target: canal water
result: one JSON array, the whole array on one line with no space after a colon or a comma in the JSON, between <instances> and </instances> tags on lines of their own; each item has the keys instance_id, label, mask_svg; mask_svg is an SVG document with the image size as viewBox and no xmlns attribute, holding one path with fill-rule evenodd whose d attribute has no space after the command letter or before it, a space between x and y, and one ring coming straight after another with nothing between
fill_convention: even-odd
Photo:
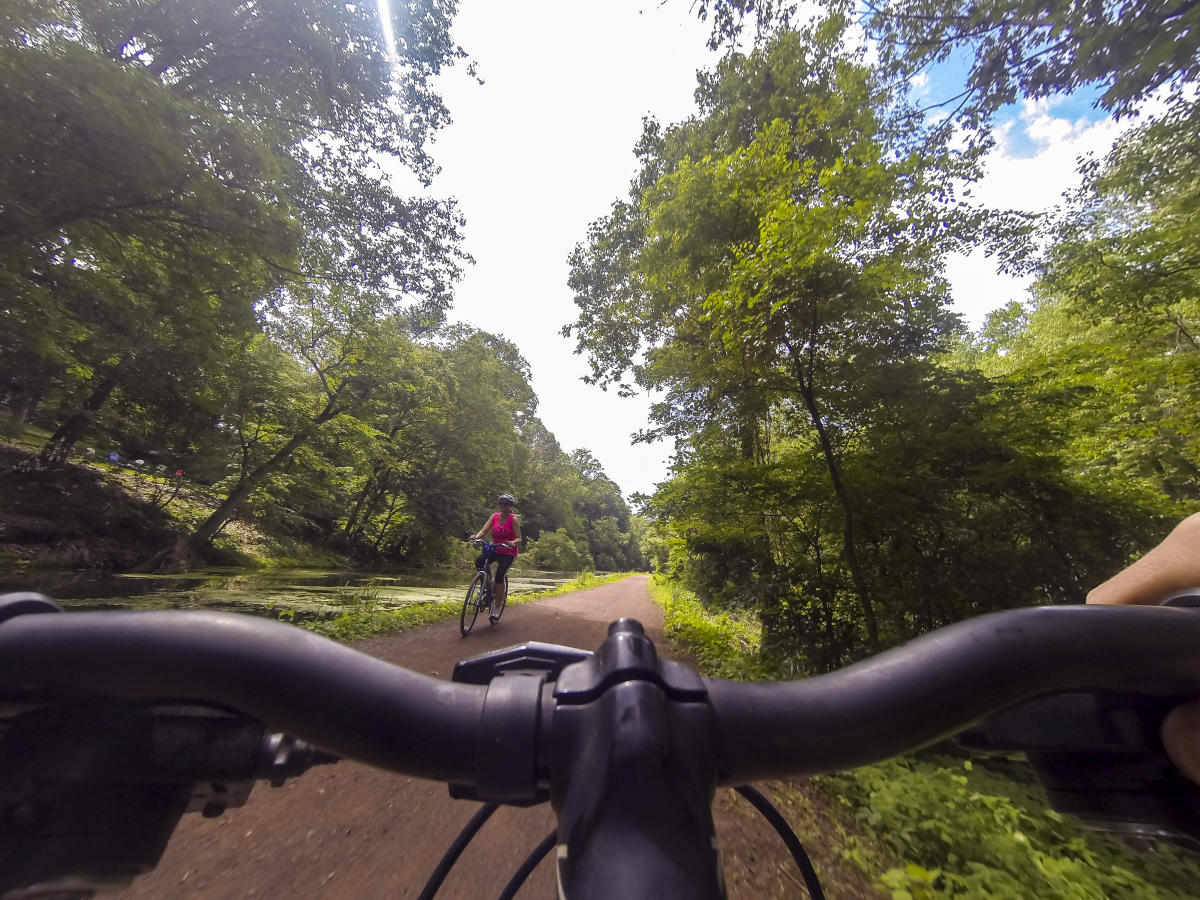
<instances>
[{"instance_id":1,"label":"canal water","mask_svg":"<svg viewBox=\"0 0 1200 900\"><path fill-rule=\"evenodd\" d=\"M469 569L432 569L396 574L295 569L285 570L208 569L173 575L143 575L40 571L0 574L0 592L36 590L53 598L68 610L215 609L276 618L283 614L296 620L321 619L340 615L346 608L367 602L388 607L462 599L473 572ZM574 574L527 570L509 572L510 591L536 593L551 590L574 578Z\"/></svg>"}]
</instances>

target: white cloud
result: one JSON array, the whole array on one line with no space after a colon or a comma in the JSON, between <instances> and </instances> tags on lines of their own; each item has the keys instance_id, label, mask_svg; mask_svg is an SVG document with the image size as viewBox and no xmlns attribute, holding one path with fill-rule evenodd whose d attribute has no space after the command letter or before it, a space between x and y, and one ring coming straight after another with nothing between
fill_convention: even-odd
<instances>
[{"instance_id":1,"label":"white cloud","mask_svg":"<svg viewBox=\"0 0 1200 900\"><path fill-rule=\"evenodd\" d=\"M1078 183L1077 166L1080 158L1089 154L1103 155L1108 152L1116 138L1129 127L1127 122L1117 123L1110 119L1092 121L1082 118L1072 120L1054 115L1054 103L1042 101L1024 101L1019 116L998 131L996 148L985 162L986 174L975 195L989 205L1033 211L1047 210L1059 202L1063 194Z\"/></svg>"},{"instance_id":2,"label":"white cloud","mask_svg":"<svg viewBox=\"0 0 1200 900\"><path fill-rule=\"evenodd\" d=\"M985 176L974 189L974 198L989 207L1034 212L1045 212L1059 203L1064 195L1078 184L1077 165L1080 158L1092 153L1102 157L1133 123L1126 121L1074 119L1055 115L1056 101L1024 101L1017 117L996 130L997 145L985 162ZM952 286L955 307L973 328L980 325L988 313L1012 300L1024 300L1031 278L1016 278L998 272L994 261L978 251L969 255L955 254L948 259L947 276Z\"/></svg>"}]
</instances>

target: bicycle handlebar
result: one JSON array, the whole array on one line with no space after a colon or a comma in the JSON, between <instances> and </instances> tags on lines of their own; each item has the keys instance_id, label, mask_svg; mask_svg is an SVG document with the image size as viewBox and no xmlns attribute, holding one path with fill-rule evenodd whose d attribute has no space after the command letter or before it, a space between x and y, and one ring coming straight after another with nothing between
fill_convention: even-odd
<instances>
[{"instance_id":1,"label":"bicycle handlebar","mask_svg":"<svg viewBox=\"0 0 1200 900\"><path fill-rule=\"evenodd\" d=\"M996 613L947 627L834 673L793 682L749 683L700 678L713 710L722 784L853 768L914 750L952 735L985 716L1043 693L1084 688L1136 691L1145 694L1200 693L1200 615L1184 610L1149 607L1048 607ZM314 634L280 623L236 614L201 611L146 612L84 612L50 616L19 616L0 625L0 695L10 700L94 696L151 701L191 700L233 709L348 758L405 774L462 784L473 777L478 726L487 690L485 686L447 682L386 663Z\"/></svg>"},{"instance_id":2,"label":"bicycle handlebar","mask_svg":"<svg viewBox=\"0 0 1200 900\"><path fill-rule=\"evenodd\" d=\"M1106 689L1152 695L1200 694L1200 615L1188 610L1157 607L1073 606L1022 609L986 615L939 630L837 672L800 681L754 684L708 679L705 683L715 713L723 783L738 783L772 776L810 774L866 765L921 748L952 735L984 717L1042 694L1075 689Z\"/></svg>"},{"instance_id":3,"label":"bicycle handlebar","mask_svg":"<svg viewBox=\"0 0 1200 900\"><path fill-rule=\"evenodd\" d=\"M340 756L406 774L446 781L468 780L474 772L476 735L486 687L448 682L394 666L304 630L273 621L235 614L199 611L150 611L20 615L0 624L0 698L35 702L98 697L157 702L186 701L214 704L258 719L269 727L299 736Z\"/></svg>"},{"instance_id":4,"label":"bicycle handlebar","mask_svg":"<svg viewBox=\"0 0 1200 900\"><path fill-rule=\"evenodd\" d=\"M710 804L715 785L849 768L917 749L1030 699L1070 690L1121 691L1162 700L1140 734L1102 760L1164 760L1156 726L1171 703L1200 694L1200 616L1190 609L1058 607L999 612L943 629L838 672L792 683L750 684L703 678L677 663L662 661L636 621L621 619L595 653L532 643L459 663L453 683L430 678L381 661L288 625L233 614L200 612L28 614L56 608L30 596L0 599L0 713L20 718L21 710L104 702L203 703L237 711L341 756L412 775L449 782L452 795L519 804L551 798L559 818L559 873L569 897L653 896L652 890L699 896L719 895L719 863L712 845ZM1128 820L1147 813L1173 833L1200 837L1200 795L1172 769L1170 784L1157 785L1154 803L1097 816ZM614 853L627 863L613 867Z\"/></svg>"}]
</instances>

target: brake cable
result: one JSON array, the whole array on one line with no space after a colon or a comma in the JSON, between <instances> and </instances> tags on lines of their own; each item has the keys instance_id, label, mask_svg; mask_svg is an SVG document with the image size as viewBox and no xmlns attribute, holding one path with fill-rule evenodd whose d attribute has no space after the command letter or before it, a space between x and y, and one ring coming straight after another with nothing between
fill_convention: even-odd
<instances>
[{"instance_id":1,"label":"brake cable","mask_svg":"<svg viewBox=\"0 0 1200 900\"><path fill-rule=\"evenodd\" d=\"M418 900L431 900L436 894L445 878L456 863L462 852L490 817L499 807L499 803L490 802L482 804L448 848L432 873L418 896Z\"/></svg>"},{"instance_id":2,"label":"brake cable","mask_svg":"<svg viewBox=\"0 0 1200 900\"><path fill-rule=\"evenodd\" d=\"M826 900L814 867L792 827L766 796L750 785L740 785L733 789L742 796L770 823L787 847L800 871L811 900ZM499 806L494 803L485 803L474 814L445 853L419 895L418 900L432 900L465 848ZM500 893L498 900L511 900L546 855L550 852L557 840L557 830L553 830L529 854Z\"/></svg>"},{"instance_id":3,"label":"brake cable","mask_svg":"<svg viewBox=\"0 0 1200 900\"><path fill-rule=\"evenodd\" d=\"M779 811L761 792L749 785L741 785L733 788L754 806L774 828L790 851L795 862L800 870L810 897L814 900L825 900L824 894L814 867L793 829Z\"/></svg>"}]
</instances>

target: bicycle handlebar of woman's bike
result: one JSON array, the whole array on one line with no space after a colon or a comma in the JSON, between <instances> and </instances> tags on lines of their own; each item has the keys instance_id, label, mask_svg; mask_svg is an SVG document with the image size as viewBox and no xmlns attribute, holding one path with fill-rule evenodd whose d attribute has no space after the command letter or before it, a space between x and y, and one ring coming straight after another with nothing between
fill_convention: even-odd
<instances>
[{"instance_id":1,"label":"bicycle handlebar of woman's bike","mask_svg":"<svg viewBox=\"0 0 1200 900\"><path fill-rule=\"evenodd\" d=\"M840 671L799 681L754 684L702 678L682 665L660 659L638 622L620 619L595 653L532 643L460 663L453 683L408 671L289 625L233 614L188 611L64 613L40 595L0 596L0 698L10 712L102 703L201 704L238 713L334 754L410 775L449 782L455 795L520 805L551 799L559 816L559 874L571 897L638 896L637 885L651 873L675 867L678 885L710 884L692 896L716 896L709 806L715 785L851 768L920 748L1033 698L1075 690L1173 701L1200 694L1200 615L1195 610L1158 608L1049 607L990 614L942 629ZM621 853L624 875L613 879L612 854ZM1152 737L1138 751L1162 754Z\"/></svg>"}]
</instances>

